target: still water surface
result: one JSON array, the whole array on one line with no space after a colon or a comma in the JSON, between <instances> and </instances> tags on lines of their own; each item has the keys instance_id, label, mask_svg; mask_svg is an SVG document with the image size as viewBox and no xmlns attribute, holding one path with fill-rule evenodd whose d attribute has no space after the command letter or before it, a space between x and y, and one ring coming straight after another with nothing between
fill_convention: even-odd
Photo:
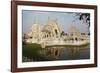
<instances>
[{"instance_id":1,"label":"still water surface","mask_svg":"<svg viewBox=\"0 0 100 73\"><path fill-rule=\"evenodd\" d=\"M50 60L54 60L52 61L57 60L75 60L79 59L77 60L82 59L89 59L90 57L90 50L89 46L83 46L79 47L49 47L44 49L40 51L39 50L39 54L43 57L42 58L41 60L43 61Z\"/></svg>"},{"instance_id":2,"label":"still water surface","mask_svg":"<svg viewBox=\"0 0 100 73\"><path fill-rule=\"evenodd\" d=\"M58 46L60 47L56 46L51 47L43 48L37 51L37 55L33 53L32 54L31 56L29 51L29 53L26 51L25 55L26 53L26 55L29 54L29 56L23 56L23 62L28 62L39 61L37 62L42 61L49 61L64 60L77 60L86 59L90 59L90 48L88 47L90 47L88 44L87 46L83 46L77 47L73 46L75 47L65 46L67 47L63 46ZM27 48L26 50L28 50Z\"/></svg>"}]
</instances>

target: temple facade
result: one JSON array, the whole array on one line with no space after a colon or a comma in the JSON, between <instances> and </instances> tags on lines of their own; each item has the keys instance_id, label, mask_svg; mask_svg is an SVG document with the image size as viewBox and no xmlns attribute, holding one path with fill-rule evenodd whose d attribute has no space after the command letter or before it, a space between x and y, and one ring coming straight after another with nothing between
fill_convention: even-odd
<instances>
[{"instance_id":1,"label":"temple facade","mask_svg":"<svg viewBox=\"0 0 100 73\"><path fill-rule=\"evenodd\" d=\"M27 35L30 37L25 41L29 42L34 43L39 43L43 41L45 41L51 39L57 38L60 37L61 31L58 25L57 20L48 19L47 24L44 24L44 26L42 28L39 23L34 23L32 26L31 30Z\"/></svg>"},{"instance_id":2,"label":"temple facade","mask_svg":"<svg viewBox=\"0 0 100 73\"><path fill-rule=\"evenodd\" d=\"M47 23L42 26L37 22L35 22L32 26L31 31L27 34L28 38L26 40L27 43L36 43L41 44L42 47L56 45L79 45L86 44L90 42L90 38L88 34L86 33L81 33L79 29L73 25L72 24L68 30L69 31L65 33L67 34L63 33L63 36L62 34L63 30L60 29L62 28L60 28L58 23L57 20L58 19L51 19L49 18L47 22Z\"/></svg>"}]
</instances>

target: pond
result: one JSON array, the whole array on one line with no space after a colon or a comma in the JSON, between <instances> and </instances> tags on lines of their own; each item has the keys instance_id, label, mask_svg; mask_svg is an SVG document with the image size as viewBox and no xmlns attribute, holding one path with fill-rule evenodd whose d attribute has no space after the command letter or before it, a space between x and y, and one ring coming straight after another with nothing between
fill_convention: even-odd
<instances>
[{"instance_id":1,"label":"pond","mask_svg":"<svg viewBox=\"0 0 100 73\"><path fill-rule=\"evenodd\" d=\"M40 54L44 56L44 57L49 59L50 60L70 60L83 59L89 59L90 57L90 51L89 47L85 46L83 47L50 47L43 50L41 50Z\"/></svg>"},{"instance_id":2,"label":"pond","mask_svg":"<svg viewBox=\"0 0 100 73\"><path fill-rule=\"evenodd\" d=\"M28 60L28 62L35 61L48 61L63 60L75 60L86 59L90 59L90 50L89 45L85 45L87 46L74 47L76 46L73 47L69 46L58 46L60 47L54 46L52 47L42 48L38 50L37 49L37 53L36 57L34 52L31 57L29 56L30 57L26 56L23 56L23 62L27 62Z\"/></svg>"}]
</instances>

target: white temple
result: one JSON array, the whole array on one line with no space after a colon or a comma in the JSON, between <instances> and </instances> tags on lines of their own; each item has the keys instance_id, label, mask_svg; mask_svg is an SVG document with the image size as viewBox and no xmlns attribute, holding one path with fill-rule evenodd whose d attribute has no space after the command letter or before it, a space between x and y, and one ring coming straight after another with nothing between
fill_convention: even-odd
<instances>
[{"instance_id":1,"label":"white temple","mask_svg":"<svg viewBox=\"0 0 100 73\"><path fill-rule=\"evenodd\" d=\"M62 31L58 24L57 19L51 19L49 17L47 23L43 26L41 26L36 20L35 22L32 26L31 30L28 34L27 33L28 37L26 40L27 43L34 43L41 44L42 47L50 46L55 45L82 45L86 44L90 42L90 39L88 38L90 38L88 34L86 33L81 33L79 29L76 27L72 25L70 27L68 30L68 32L66 34L62 35L61 34L63 30Z\"/></svg>"}]
</instances>

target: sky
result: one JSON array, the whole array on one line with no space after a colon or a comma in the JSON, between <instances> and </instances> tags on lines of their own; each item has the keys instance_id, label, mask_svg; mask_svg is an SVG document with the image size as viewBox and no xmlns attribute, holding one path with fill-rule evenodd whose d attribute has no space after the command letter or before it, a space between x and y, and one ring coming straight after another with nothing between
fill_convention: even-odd
<instances>
[{"instance_id":1,"label":"sky","mask_svg":"<svg viewBox=\"0 0 100 73\"><path fill-rule=\"evenodd\" d=\"M28 10L23 10L22 13L22 22L23 28L22 26L23 32L24 33L32 31L31 30L32 24L33 26L36 19L41 26L42 26L46 24L49 16L50 19L57 19L58 23L58 25L62 31L63 30L65 32L69 31L68 30L72 25L77 27L80 31L81 32L89 33L87 32L89 32L88 25L87 24L82 22L82 19L81 22L78 18L77 20L78 16L77 17L75 12L62 12L48 11L42 11Z\"/></svg>"}]
</instances>

